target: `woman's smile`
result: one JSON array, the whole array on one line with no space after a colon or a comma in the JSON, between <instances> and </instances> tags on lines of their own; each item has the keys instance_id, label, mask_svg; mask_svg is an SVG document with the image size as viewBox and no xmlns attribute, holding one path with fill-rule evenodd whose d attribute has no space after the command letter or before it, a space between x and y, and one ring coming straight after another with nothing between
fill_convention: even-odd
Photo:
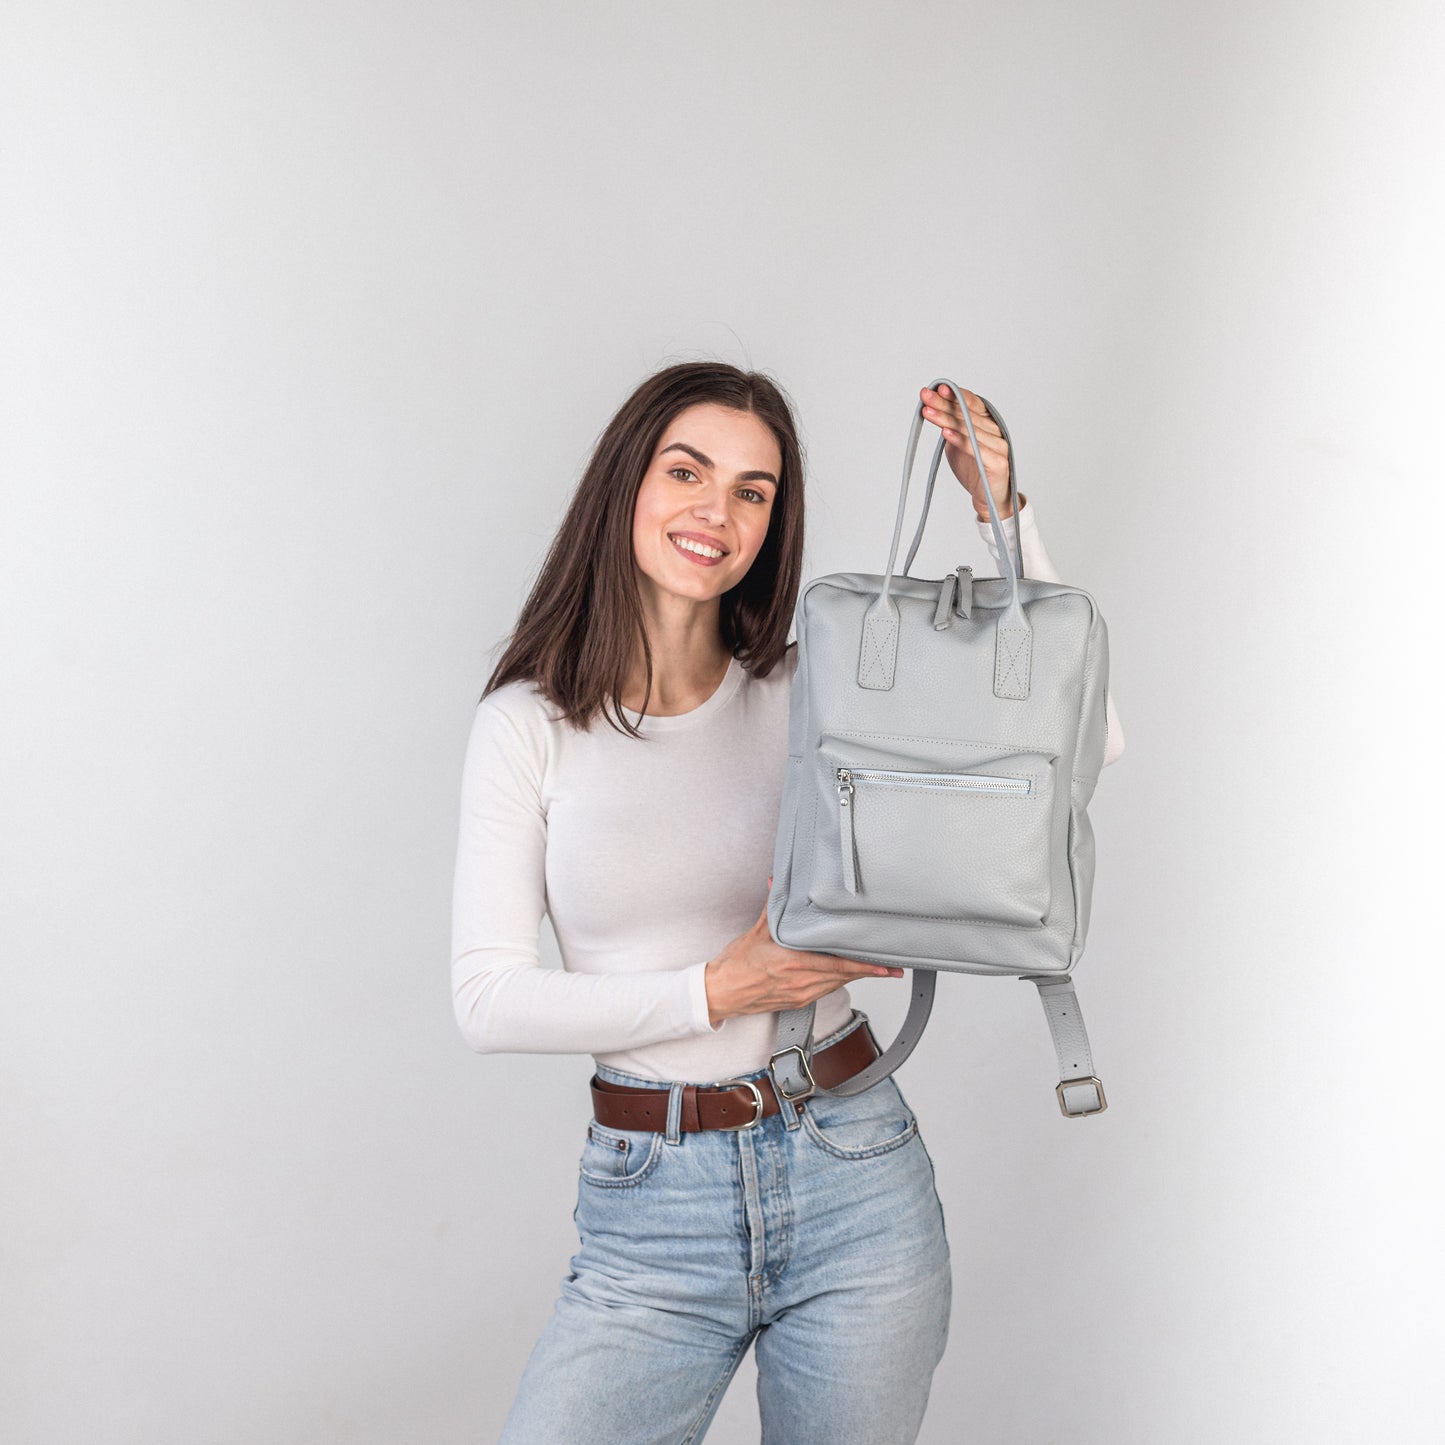
<instances>
[{"instance_id":1,"label":"woman's smile","mask_svg":"<svg viewBox=\"0 0 1445 1445\"><path fill-rule=\"evenodd\" d=\"M678 533L667 534L675 549L690 561L702 566L713 566L719 564L727 554L725 550L719 554L718 548L712 548L686 534Z\"/></svg>"},{"instance_id":2,"label":"woman's smile","mask_svg":"<svg viewBox=\"0 0 1445 1445\"><path fill-rule=\"evenodd\" d=\"M705 401L682 409L666 426L639 485L633 507L633 553L641 599L654 627L681 628L696 608L719 609L720 596L741 583L765 545L783 468L781 446L769 423L756 414ZM715 580L684 577L678 568L723 568ZM663 553L671 553L679 562L670 566Z\"/></svg>"}]
</instances>

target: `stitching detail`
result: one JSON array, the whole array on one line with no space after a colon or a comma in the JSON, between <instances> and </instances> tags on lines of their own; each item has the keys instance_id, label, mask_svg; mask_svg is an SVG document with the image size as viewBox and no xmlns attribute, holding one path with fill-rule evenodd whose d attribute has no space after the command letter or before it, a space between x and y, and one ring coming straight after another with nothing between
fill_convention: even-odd
<instances>
[{"instance_id":1,"label":"stitching detail","mask_svg":"<svg viewBox=\"0 0 1445 1445\"><path fill-rule=\"evenodd\" d=\"M876 1145L872 1145L856 1151L844 1149L832 1142L826 1135L809 1112L804 1111L802 1116L804 1128L816 1144L832 1156L844 1160L864 1161L900 1148L917 1136L919 1127L916 1117L899 1133Z\"/></svg>"},{"instance_id":2,"label":"stitching detail","mask_svg":"<svg viewBox=\"0 0 1445 1445\"><path fill-rule=\"evenodd\" d=\"M863 640L863 654L860 680L867 682L886 679L888 675L885 665L885 653L890 646L894 646L899 622L888 618L868 619L865 624Z\"/></svg>"},{"instance_id":3,"label":"stitching detail","mask_svg":"<svg viewBox=\"0 0 1445 1445\"><path fill-rule=\"evenodd\" d=\"M996 684L1005 691L1015 695L1021 694L1025 686L1024 673L1027 668L1031 635L1029 630L1021 628L1007 628L1000 626L998 630L999 645L996 672Z\"/></svg>"},{"instance_id":4,"label":"stitching detail","mask_svg":"<svg viewBox=\"0 0 1445 1445\"><path fill-rule=\"evenodd\" d=\"M880 909L838 908L823 907L808 900L802 905L810 913L828 919L835 919L842 913L856 914L866 912L869 917L895 917L913 920L934 921L955 925L980 926L1004 928L1035 933L1058 931L1056 921L1049 918L1038 924L1016 924L993 919L968 917L964 918Z\"/></svg>"},{"instance_id":5,"label":"stitching detail","mask_svg":"<svg viewBox=\"0 0 1445 1445\"><path fill-rule=\"evenodd\" d=\"M709 1416L715 1402L732 1380L743 1355L752 1343L754 1333L750 1333L737 1344L730 1360L724 1366L693 1422L682 1439L681 1445L691 1445L699 1438L698 1431Z\"/></svg>"},{"instance_id":6,"label":"stitching detail","mask_svg":"<svg viewBox=\"0 0 1445 1445\"><path fill-rule=\"evenodd\" d=\"M1057 758L1057 754L1050 751L1041 744L1026 744L1018 746L981 739L957 739L915 734L901 734L856 730L839 730L822 734L826 737L840 737L873 738L894 741L918 741L950 745L998 748L1010 752L1034 752L1049 758Z\"/></svg>"}]
</instances>

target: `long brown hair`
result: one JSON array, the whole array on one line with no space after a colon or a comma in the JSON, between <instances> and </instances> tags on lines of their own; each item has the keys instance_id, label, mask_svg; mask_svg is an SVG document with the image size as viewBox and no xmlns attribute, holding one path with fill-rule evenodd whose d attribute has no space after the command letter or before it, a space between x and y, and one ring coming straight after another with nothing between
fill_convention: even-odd
<instances>
[{"instance_id":1,"label":"long brown hair","mask_svg":"<svg viewBox=\"0 0 1445 1445\"><path fill-rule=\"evenodd\" d=\"M621 406L601 434L501 658L487 682L481 697L513 680L531 680L576 728L586 730L599 712L619 731L637 738L643 736L620 712L620 698L639 638L645 655L646 697L651 697L652 663L636 581L632 527L637 495L663 432L677 414L694 404L713 403L758 416L774 432L783 461L765 542L743 579L719 598L722 641L752 675L765 678L782 657L801 581L804 536L804 460L789 401L771 377L720 362L694 361L671 365L646 378Z\"/></svg>"}]
</instances>

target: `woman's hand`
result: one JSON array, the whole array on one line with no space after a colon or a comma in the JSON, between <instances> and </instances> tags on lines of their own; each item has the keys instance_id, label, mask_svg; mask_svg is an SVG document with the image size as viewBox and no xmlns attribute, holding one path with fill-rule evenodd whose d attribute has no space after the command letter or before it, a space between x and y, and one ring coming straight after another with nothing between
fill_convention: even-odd
<instances>
[{"instance_id":1,"label":"woman's hand","mask_svg":"<svg viewBox=\"0 0 1445 1445\"><path fill-rule=\"evenodd\" d=\"M777 944L770 936L766 906L753 926L726 946L720 955L707 964L704 975L711 1023L715 1026L727 1017L802 1007L858 978L884 976L903 977L903 969L871 964L820 952L793 950Z\"/></svg>"},{"instance_id":2,"label":"woman's hand","mask_svg":"<svg viewBox=\"0 0 1445 1445\"><path fill-rule=\"evenodd\" d=\"M944 432L946 457L954 474L969 493L980 521L988 521L987 501L978 463L974 458L960 403L946 383L936 390L925 386L920 393L925 419L938 425ZM1001 519L1012 515L1009 505L1009 446L979 397L964 390L964 396L980 446L984 452L983 467ZM1018 500L1021 508L1026 499L1021 493Z\"/></svg>"}]
</instances>

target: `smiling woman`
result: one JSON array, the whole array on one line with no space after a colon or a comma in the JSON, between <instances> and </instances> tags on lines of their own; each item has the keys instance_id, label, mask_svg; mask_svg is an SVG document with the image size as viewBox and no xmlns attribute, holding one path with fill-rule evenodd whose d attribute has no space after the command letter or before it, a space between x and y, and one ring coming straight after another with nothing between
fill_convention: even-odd
<instances>
[{"instance_id":1,"label":"smiling woman","mask_svg":"<svg viewBox=\"0 0 1445 1445\"><path fill-rule=\"evenodd\" d=\"M770 1068L778 1011L815 1003L813 1074L824 1089L854 1077L880 1053L864 1015L851 1007L849 982L903 971L777 944L765 913L787 756L790 695L798 654L786 641L800 586L804 530L802 457L789 405L769 377L701 361L671 367L643 381L602 433L505 652L476 707L464 765L452 926L452 978L457 1024L480 1053L585 1052L594 1056L590 1118L577 1117L579 1245L552 1316L532 1351L502 1437L504 1444L647 1445L701 1439L744 1353L755 1345L764 1439L914 1441L948 1333L952 1261L930 1160L917 1119L892 1077L848 1098L779 1093ZM986 480L959 455L955 471L963 485L1007 485L1007 453L992 451ZM1045 575L1031 510L1019 505L1028 574ZM538 930L550 915L564 968L541 968Z\"/></svg>"},{"instance_id":2,"label":"smiling woman","mask_svg":"<svg viewBox=\"0 0 1445 1445\"><path fill-rule=\"evenodd\" d=\"M648 377L625 402L601 435L507 647L483 694L528 679L580 729L600 715L616 729L641 738L622 710L654 716L676 714L710 692L733 657L756 677L768 677L783 656L801 577L804 523L803 458L788 402L771 379L717 363L683 363Z\"/></svg>"},{"instance_id":3,"label":"smiling woman","mask_svg":"<svg viewBox=\"0 0 1445 1445\"><path fill-rule=\"evenodd\" d=\"M814 1071L825 1087L853 1076L880 1052L864 1017L850 1006L848 982L902 972L775 943L764 911L786 759L788 712L797 651L786 644L800 583L804 531L802 456L788 402L770 378L721 364L685 363L646 379L603 431L511 639L476 709L465 764L453 912L452 969L457 1021L479 1052L588 1051L595 1057L591 1117L579 1131L577 1253L551 1319L531 1354L501 1440L632 1445L700 1439L744 1353L755 1341L764 1434L797 1439L913 1440L945 1340L952 1290L949 1252L930 1161L911 1111L893 1079L855 1098L818 1104L775 1094L768 1065L778 1010L816 1001ZM539 928L550 913L564 968L540 968Z\"/></svg>"},{"instance_id":4,"label":"smiling woman","mask_svg":"<svg viewBox=\"0 0 1445 1445\"><path fill-rule=\"evenodd\" d=\"M668 426L641 483L634 504L632 538L638 592L645 626L624 691L625 705L644 713L655 689L657 716L678 714L713 691L732 654L720 640L720 597L748 574L767 540L783 451L771 427L756 414L715 403L697 403L680 412ZM686 456L693 465L678 465L679 456Z\"/></svg>"}]
</instances>

